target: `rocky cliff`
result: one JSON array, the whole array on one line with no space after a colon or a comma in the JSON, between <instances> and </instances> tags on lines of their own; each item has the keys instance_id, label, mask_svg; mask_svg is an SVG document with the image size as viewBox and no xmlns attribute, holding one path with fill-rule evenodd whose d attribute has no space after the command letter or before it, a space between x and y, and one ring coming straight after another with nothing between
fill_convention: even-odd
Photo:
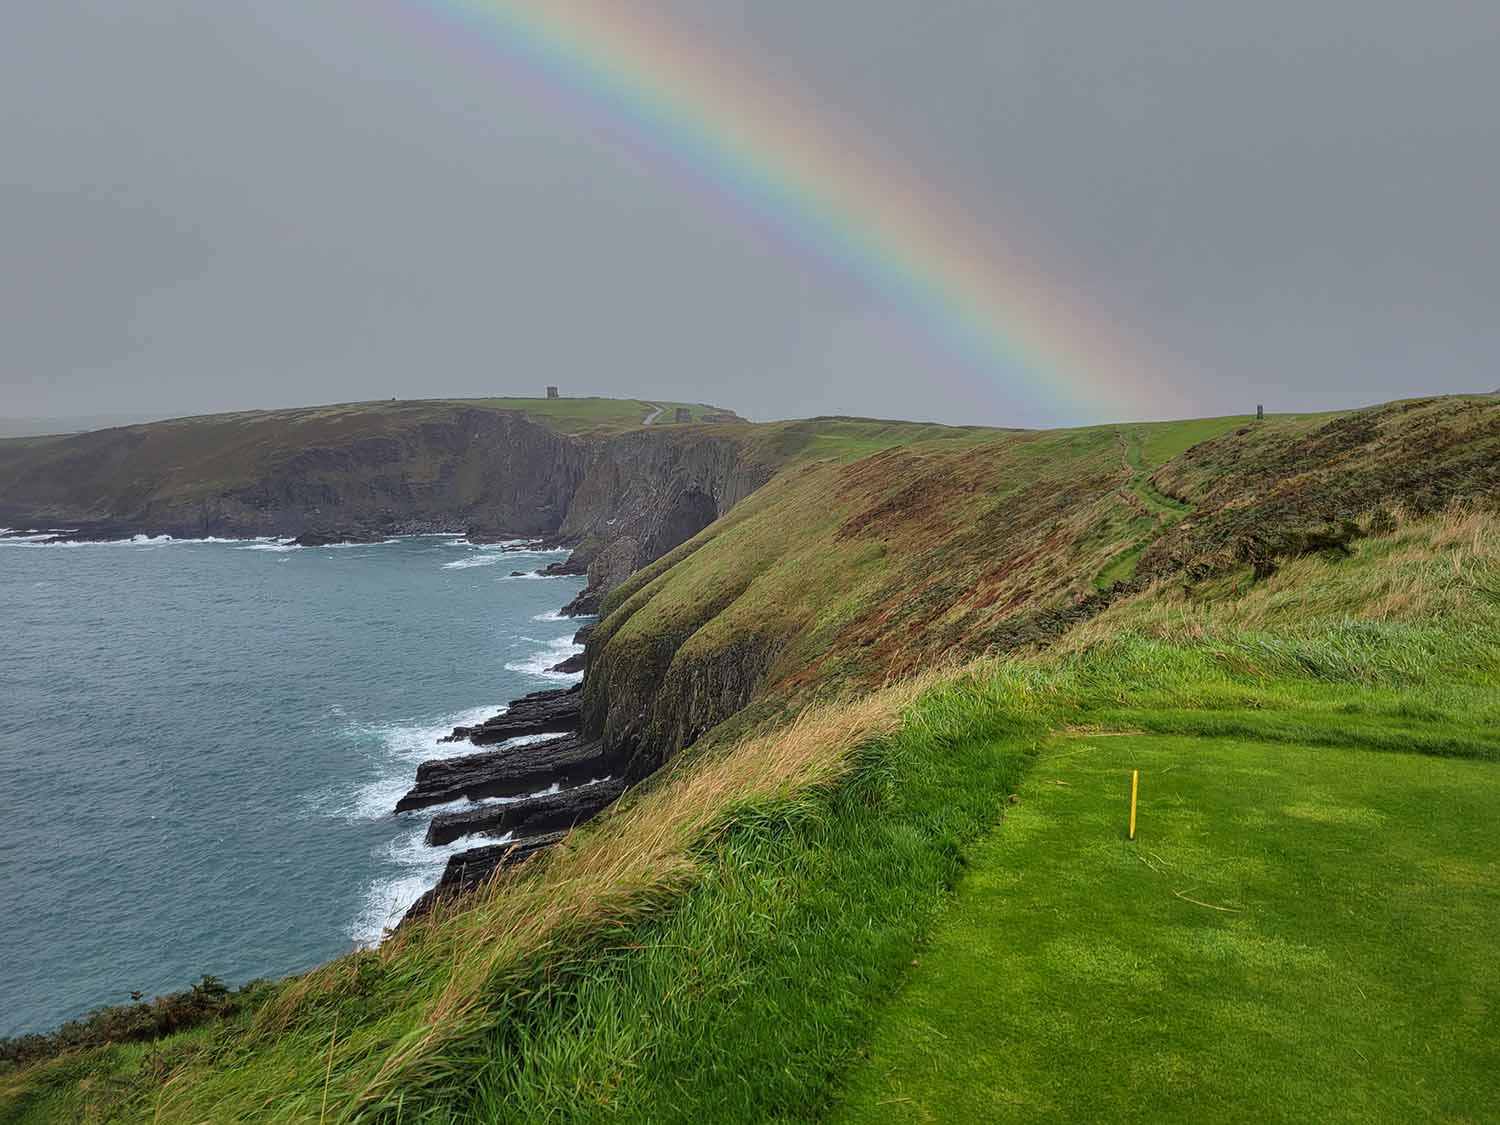
<instances>
[{"instance_id":1,"label":"rocky cliff","mask_svg":"<svg viewBox=\"0 0 1500 1125\"><path fill-rule=\"evenodd\" d=\"M1250 582L1274 573L1279 560L1315 553L1347 557L1348 543L1389 521L1389 508L1427 514L1454 504L1500 504L1500 409L1491 398L1459 397L1402 402L1335 415L1292 417L1211 426L1169 423L921 441L869 455L808 459L785 470L706 532L636 573L602 604L605 615L589 639L581 732L627 762L636 779L747 706L778 709L840 684L869 686L959 655L1037 648L1154 582L1198 583L1231 572L1248 570ZM1155 439L1164 450L1158 462L1133 463L1131 449Z\"/></svg>"},{"instance_id":2,"label":"rocky cliff","mask_svg":"<svg viewBox=\"0 0 1500 1125\"><path fill-rule=\"evenodd\" d=\"M458 403L389 403L350 407L213 416L58 437L0 442L0 525L78 528L80 536L109 537L136 533L205 536L359 537L458 529L486 538L535 537L579 547L575 567L592 566L590 599L596 599L634 570L692 536L765 481L770 473L744 456L744 426L649 427L617 432L607 427L568 433L544 415Z\"/></svg>"}]
</instances>

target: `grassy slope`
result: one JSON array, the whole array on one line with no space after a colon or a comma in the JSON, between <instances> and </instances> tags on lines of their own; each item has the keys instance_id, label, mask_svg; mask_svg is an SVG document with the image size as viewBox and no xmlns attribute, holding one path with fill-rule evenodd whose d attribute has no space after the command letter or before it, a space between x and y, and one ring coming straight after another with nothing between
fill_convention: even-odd
<instances>
[{"instance_id":1,"label":"grassy slope","mask_svg":"<svg viewBox=\"0 0 1500 1125\"><path fill-rule=\"evenodd\" d=\"M892 673L916 671L955 647L979 649L1026 631L1025 614L1068 605L1094 590L1090 579L1117 550L1135 514L1119 496L1120 452L1114 429L1039 433L880 426L877 433L850 422L803 434L788 469L700 536L640 573L612 595L596 643L610 645L609 677L593 676L586 689L626 700L665 683L648 738L671 744L694 732L671 726L688 710L681 698L712 693L692 677L718 653L752 648L781 696L841 684L872 684ZM730 697L708 713L708 720L724 719L746 700Z\"/></svg>"},{"instance_id":2,"label":"grassy slope","mask_svg":"<svg viewBox=\"0 0 1500 1125\"><path fill-rule=\"evenodd\" d=\"M557 855L500 880L475 907L285 985L254 1018L146 1047L111 1047L0 1080L0 1099L32 1121L78 1116L90 1107L175 1120L317 1117L327 1096L330 1120L400 1111L404 1119L526 1118L585 1119L624 1111L657 1119L759 1120L774 1114L804 1117L830 1105L843 1075L962 871L967 844L989 828L1035 751L1059 728L1105 725L1179 735L1494 758L1497 583L1494 526L1428 523L1357 544L1353 560L1302 559L1253 587L1242 568L1183 589L1165 585L1072 629L1050 655L987 665L912 702L911 683L815 712L799 726L747 739L708 739L622 812L593 824ZM939 655L948 636L980 645L1029 602L994 608L1007 587L1035 600L1080 589L1130 529L1116 429L1047 435L919 433L926 440L852 467L839 455L869 452L868 423L829 422L760 432L798 463L744 506L625 589L610 628L684 629L691 644L755 633L769 615L794 623L803 663L779 682L786 687L868 682L882 668L918 667ZM993 573L990 602L965 593ZM1092 504L1080 504L1080 478L1100 489Z\"/></svg>"},{"instance_id":3,"label":"grassy slope","mask_svg":"<svg viewBox=\"0 0 1500 1125\"><path fill-rule=\"evenodd\" d=\"M7 499L9 476L60 482L82 481L81 493L46 491L43 503L95 509L103 516L127 516L148 499L157 509L207 503L283 472L287 462L309 451L345 452L365 446L379 453L419 443L424 426L456 427L468 411L520 414L559 433L582 438L603 438L640 429L657 404L665 407L664 421L680 403L653 404L633 399L579 398L541 399L497 398L464 400L389 400L304 408L199 416L78 435L0 440L0 501ZM325 480L348 485L355 494L372 468L368 465L350 475L331 463L303 472L302 484L312 487ZM404 466L404 483L418 489L434 486L443 478L443 462L412 457ZM692 405L696 417L705 407Z\"/></svg>"},{"instance_id":4,"label":"grassy slope","mask_svg":"<svg viewBox=\"0 0 1500 1125\"><path fill-rule=\"evenodd\" d=\"M833 685L868 685L927 667L954 652L1009 651L1050 643L1115 595L1111 588L1143 574L1170 573L1201 557L1211 569L1233 565L1236 538L1317 528L1333 515L1357 516L1388 496L1421 495L1436 509L1455 491L1475 494L1500 484L1500 406L1452 398L1332 416L1278 416L1259 424L1239 418L1045 432L975 431L829 420L767 429L759 437L790 462L775 480L716 524L615 591L597 637L610 657L585 688L596 698L635 701L655 695L653 706L611 716L612 730L643 735L652 745L678 746L744 707L756 677L720 675L724 657L765 677L747 719ZM1215 485L1216 473L1233 478L1233 488Z\"/></svg>"},{"instance_id":5,"label":"grassy slope","mask_svg":"<svg viewBox=\"0 0 1500 1125\"><path fill-rule=\"evenodd\" d=\"M696 420L706 410L718 409L705 405L594 397L549 399L511 397L507 398L384 400L276 410L260 410L188 417L141 425L179 430L206 429L223 422L270 431L285 426L295 436L299 427L336 427L371 422L382 424L440 419L458 407L526 414L562 433L622 432L639 427L658 405L665 408L662 422L673 417L677 406L691 409ZM24 437L0 440L0 448L62 440L70 434L47 437Z\"/></svg>"},{"instance_id":6,"label":"grassy slope","mask_svg":"<svg viewBox=\"0 0 1500 1125\"><path fill-rule=\"evenodd\" d=\"M669 402L662 400L638 400L591 397L555 399L493 398L451 401L483 409L523 412L563 433L603 432L623 432L636 428L660 406L663 412L654 425L672 424L678 408L688 409L696 422L701 420L703 413L721 410L710 405Z\"/></svg>"}]
</instances>

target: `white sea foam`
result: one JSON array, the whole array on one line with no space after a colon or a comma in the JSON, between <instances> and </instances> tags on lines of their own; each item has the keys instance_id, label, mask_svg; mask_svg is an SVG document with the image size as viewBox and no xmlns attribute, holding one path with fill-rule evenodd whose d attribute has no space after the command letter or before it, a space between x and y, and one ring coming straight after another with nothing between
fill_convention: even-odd
<instances>
[{"instance_id":1,"label":"white sea foam","mask_svg":"<svg viewBox=\"0 0 1500 1125\"><path fill-rule=\"evenodd\" d=\"M60 540L56 542L45 542L61 535L72 534L70 530L30 532L23 535L4 537L0 542L20 543L36 546L68 548L118 546L210 545L219 544L250 544L240 549L256 549L256 545L265 545L275 541L265 538L250 539L214 537L190 538L179 538L168 535L150 536L139 534L127 538L107 540Z\"/></svg>"},{"instance_id":2,"label":"white sea foam","mask_svg":"<svg viewBox=\"0 0 1500 1125\"><path fill-rule=\"evenodd\" d=\"M168 534L168 543L182 543L191 545L198 543L275 543L276 540L268 535L257 535L253 538L223 538L218 535L209 535L203 538L173 538Z\"/></svg>"},{"instance_id":3,"label":"white sea foam","mask_svg":"<svg viewBox=\"0 0 1500 1125\"><path fill-rule=\"evenodd\" d=\"M465 836L441 846L429 846L424 842L428 815L448 809L508 803L562 791L555 783L546 789L522 797L489 799L478 802L459 802L423 810L424 815L413 827L380 849L377 854L382 861L396 869L393 874L372 881L367 889L363 907L351 926L350 935L359 946L367 948L377 946L386 931L397 924L418 898L437 883L450 857L478 846L509 843L513 838L513 832L494 837ZM593 785L609 779L591 779L586 785Z\"/></svg>"},{"instance_id":4,"label":"white sea foam","mask_svg":"<svg viewBox=\"0 0 1500 1125\"><path fill-rule=\"evenodd\" d=\"M574 683L582 677L582 673L568 673L556 672L549 670L569 657L584 651L583 646L574 644L571 636L564 636L547 642L539 642L546 646L523 660L507 663L505 667L509 670L563 683Z\"/></svg>"},{"instance_id":5,"label":"white sea foam","mask_svg":"<svg viewBox=\"0 0 1500 1125\"><path fill-rule=\"evenodd\" d=\"M369 543L349 542L333 543L314 548L297 544L288 540L267 538L255 540L237 548L241 550L283 553L306 550L338 550L364 548L372 548L376 546L396 544L403 540L396 538L389 538L379 542Z\"/></svg>"},{"instance_id":6,"label":"white sea foam","mask_svg":"<svg viewBox=\"0 0 1500 1125\"><path fill-rule=\"evenodd\" d=\"M376 947L387 930L395 926L422 894L433 887L441 876L449 857L476 846L467 838L439 847L430 847L424 843L425 821L381 849L380 858L396 867L394 875L373 880L367 889L364 905L350 927L350 935L361 948ZM512 833L487 841L498 844L511 842Z\"/></svg>"},{"instance_id":7,"label":"white sea foam","mask_svg":"<svg viewBox=\"0 0 1500 1125\"><path fill-rule=\"evenodd\" d=\"M442 569L449 570L457 570L494 565L505 560L502 556L491 554L479 554L462 558L442 564Z\"/></svg>"},{"instance_id":8,"label":"white sea foam","mask_svg":"<svg viewBox=\"0 0 1500 1125\"><path fill-rule=\"evenodd\" d=\"M151 546L164 545L175 541L167 535L151 536L140 534L128 538L115 540L67 540L50 543L42 542L34 544L38 546L65 548L89 547L130 546Z\"/></svg>"},{"instance_id":9,"label":"white sea foam","mask_svg":"<svg viewBox=\"0 0 1500 1125\"><path fill-rule=\"evenodd\" d=\"M531 620L541 623L557 623L574 620L557 611L552 611L534 616Z\"/></svg>"},{"instance_id":10,"label":"white sea foam","mask_svg":"<svg viewBox=\"0 0 1500 1125\"><path fill-rule=\"evenodd\" d=\"M473 836L466 836L441 846L429 846L424 843L427 821L425 816L414 827L380 849L376 855L397 870L391 875L373 880L368 888L361 912L351 925L350 934L357 944L365 948L377 946L387 930L395 926L420 896L437 883L450 857L478 846L512 842L513 833L479 839ZM441 808L511 803L526 797L492 799L475 803L459 802ZM531 797L561 792L560 786L554 783L550 788L526 796ZM575 788L583 788L611 780L606 777L591 780ZM442 811L430 808L425 813Z\"/></svg>"},{"instance_id":11,"label":"white sea foam","mask_svg":"<svg viewBox=\"0 0 1500 1125\"><path fill-rule=\"evenodd\" d=\"M316 806L326 814L348 819L371 820L392 815L395 804L412 786L417 765L424 760L456 756L475 751L469 743L439 743L455 726L473 726L506 710L504 706L493 705L473 709L447 716L437 721L355 726L349 732L371 751L371 773L369 778L352 789L345 788L324 793L315 799Z\"/></svg>"}]
</instances>

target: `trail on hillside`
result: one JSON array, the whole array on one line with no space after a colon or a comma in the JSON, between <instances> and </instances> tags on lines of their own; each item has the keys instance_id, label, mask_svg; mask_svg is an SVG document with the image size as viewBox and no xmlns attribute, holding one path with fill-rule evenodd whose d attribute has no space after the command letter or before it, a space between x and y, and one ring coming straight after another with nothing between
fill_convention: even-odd
<instances>
[{"instance_id":1,"label":"trail on hillside","mask_svg":"<svg viewBox=\"0 0 1500 1125\"><path fill-rule=\"evenodd\" d=\"M1152 520L1151 531L1114 555L1095 578L1096 588L1106 589L1118 582L1133 579L1138 560L1150 543L1192 511L1192 506L1161 493L1151 481L1152 467L1145 464L1139 431L1120 428L1115 431L1121 448L1122 483L1118 496L1139 517Z\"/></svg>"},{"instance_id":2,"label":"trail on hillside","mask_svg":"<svg viewBox=\"0 0 1500 1125\"><path fill-rule=\"evenodd\" d=\"M651 403L644 403L649 407L654 407L653 412L647 415L643 420L642 425L649 426L655 423L663 413L665 408L659 404Z\"/></svg>"}]
</instances>

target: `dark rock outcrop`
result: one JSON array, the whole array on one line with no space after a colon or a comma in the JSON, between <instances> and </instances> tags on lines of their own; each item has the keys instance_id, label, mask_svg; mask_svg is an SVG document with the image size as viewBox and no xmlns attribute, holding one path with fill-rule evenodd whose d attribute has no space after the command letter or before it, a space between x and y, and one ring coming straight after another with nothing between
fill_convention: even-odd
<instances>
[{"instance_id":1,"label":"dark rock outcrop","mask_svg":"<svg viewBox=\"0 0 1500 1125\"><path fill-rule=\"evenodd\" d=\"M545 734L562 734L577 730L580 724L581 693L579 684L570 688L537 692L513 702L506 711L476 726L460 726L440 741L446 743L467 740L477 745L491 745L518 737Z\"/></svg>"},{"instance_id":2,"label":"dark rock outcrop","mask_svg":"<svg viewBox=\"0 0 1500 1125\"><path fill-rule=\"evenodd\" d=\"M313 548L353 543L365 544L382 542L385 536L362 530L351 529L337 532L304 532L291 540L291 545Z\"/></svg>"},{"instance_id":3,"label":"dark rock outcrop","mask_svg":"<svg viewBox=\"0 0 1500 1125\"><path fill-rule=\"evenodd\" d=\"M565 659L557 664L550 667L548 671L553 673L570 674L582 673L586 666L586 652L580 652Z\"/></svg>"},{"instance_id":4,"label":"dark rock outcrop","mask_svg":"<svg viewBox=\"0 0 1500 1125\"><path fill-rule=\"evenodd\" d=\"M566 836L566 832L556 832L528 838L522 841L477 847L450 857L439 882L419 898L408 910L401 924L426 915L441 900L457 897L475 890L497 869L514 866L561 841Z\"/></svg>"},{"instance_id":5,"label":"dark rock outcrop","mask_svg":"<svg viewBox=\"0 0 1500 1125\"><path fill-rule=\"evenodd\" d=\"M623 537L613 541L596 556L588 567L589 585L561 611L566 617L593 616L599 614L604 596L627 579L636 567L639 545L635 538Z\"/></svg>"},{"instance_id":6,"label":"dark rock outcrop","mask_svg":"<svg viewBox=\"0 0 1500 1125\"><path fill-rule=\"evenodd\" d=\"M454 758L428 760L417 767L415 786L396 804L395 811L399 813L465 798L472 800L497 797L513 797L536 792L555 783L572 787L619 772L622 763L618 756L606 753L601 744L574 735L538 743L533 743Z\"/></svg>"},{"instance_id":7,"label":"dark rock outcrop","mask_svg":"<svg viewBox=\"0 0 1500 1125\"><path fill-rule=\"evenodd\" d=\"M442 845L469 835L502 835L508 832L524 837L569 829L592 818L620 797L626 788L624 779L612 779L559 792L510 802L489 804L435 816L429 825L425 840L428 845Z\"/></svg>"}]
</instances>

